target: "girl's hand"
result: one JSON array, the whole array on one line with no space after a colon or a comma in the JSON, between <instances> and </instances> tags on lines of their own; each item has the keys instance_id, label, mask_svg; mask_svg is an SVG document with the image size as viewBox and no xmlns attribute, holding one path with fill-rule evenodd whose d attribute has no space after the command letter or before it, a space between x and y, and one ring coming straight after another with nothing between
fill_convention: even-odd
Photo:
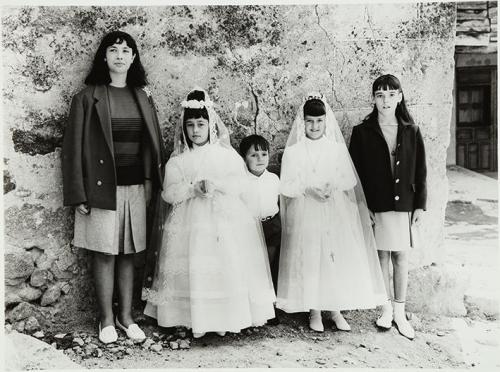
<instances>
[{"instance_id":1,"label":"girl's hand","mask_svg":"<svg viewBox=\"0 0 500 372\"><path fill-rule=\"evenodd\" d=\"M90 213L90 209L86 203L82 203L76 207L76 209L80 214L85 215L89 214Z\"/></svg>"},{"instance_id":2,"label":"girl's hand","mask_svg":"<svg viewBox=\"0 0 500 372\"><path fill-rule=\"evenodd\" d=\"M214 183L208 180L201 180L196 183L194 187L195 194L196 196L205 197L212 195L215 190L215 186Z\"/></svg>"},{"instance_id":3,"label":"girl's hand","mask_svg":"<svg viewBox=\"0 0 500 372\"><path fill-rule=\"evenodd\" d=\"M144 183L145 193L146 205L149 206L152 196L152 181L148 179L146 179Z\"/></svg>"},{"instance_id":4,"label":"girl's hand","mask_svg":"<svg viewBox=\"0 0 500 372\"><path fill-rule=\"evenodd\" d=\"M204 181L198 181L194 186L194 190L195 196L204 197L205 195L205 190Z\"/></svg>"},{"instance_id":5,"label":"girl's hand","mask_svg":"<svg viewBox=\"0 0 500 372\"><path fill-rule=\"evenodd\" d=\"M375 216L374 211L373 213L370 209L369 211L369 214L372 226L375 225Z\"/></svg>"},{"instance_id":6,"label":"girl's hand","mask_svg":"<svg viewBox=\"0 0 500 372\"><path fill-rule=\"evenodd\" d=\"M422 210L424 209L417 209L413 212L412 219L412 225L415 224L419 224L424 211Z\"/></svg>"}]
</instances>

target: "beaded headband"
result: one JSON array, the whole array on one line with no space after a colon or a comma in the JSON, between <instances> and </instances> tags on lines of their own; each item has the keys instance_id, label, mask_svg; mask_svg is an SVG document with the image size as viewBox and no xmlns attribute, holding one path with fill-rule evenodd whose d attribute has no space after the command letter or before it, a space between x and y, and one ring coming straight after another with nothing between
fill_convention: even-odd
<instances>
[{"instance_id":1,"label":"beaded headband","mask_svg":"<svg viewBox=\"0 0 500 372\"><path fill-rule=\"evenodd\" d=\"M197 109L208 108L213 107L213 102L209 100L202 101L196 100L185 100L181 102L181 106L184 108Z\"/></svg>"},{"instance_id":2,"label":"beaded headband","mask_svg":"<svg viewBox=\"0 0 500 372\"><path fill-rule=\"evenodd\" d=\"M320 93L316 92L311 92L313 93L310 93L304 97L304 102L314 99L320 100L324 100L324 95Z\"/></svg>"}]
</instances>

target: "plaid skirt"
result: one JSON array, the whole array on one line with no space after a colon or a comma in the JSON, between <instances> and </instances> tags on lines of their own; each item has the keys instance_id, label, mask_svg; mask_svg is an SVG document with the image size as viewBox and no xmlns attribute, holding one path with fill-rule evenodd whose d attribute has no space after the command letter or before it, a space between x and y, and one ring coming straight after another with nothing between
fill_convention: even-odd
<instances>
[{"instance_id":1,"label":"plaid skirt","mask_svg":"<svg viewBox=\"0 0 500 372\"><path fill-rule=\"evenodd\" d=\"M101 253L114 255L123 254L139 253L146 248L146 205L144 185L137 185L117 186L116 197L116 210L110 210L95 208L91 208L90 214L84 215L75 210L74 242L74 246Z\"/></svg>"}]
</instances>

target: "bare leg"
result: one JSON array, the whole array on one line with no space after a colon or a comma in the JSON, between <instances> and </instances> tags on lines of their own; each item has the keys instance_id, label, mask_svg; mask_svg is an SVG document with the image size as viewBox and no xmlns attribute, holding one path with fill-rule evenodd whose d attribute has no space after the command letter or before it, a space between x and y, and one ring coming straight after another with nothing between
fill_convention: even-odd
<instances>
[{"instance_id":1,"label":"bare leg","mask_svg":"<svg viewBox=\"0 0 500 372\"><path fill-rule=\"evenodd\" d=\"M382 273L383 275L384 283L388 297L389 300L391 297L390 274L390 261L391 253L392 252L388 251L377 250Z\"/></svg>"},{"instance_id":2,"label":"bare leg","mask_svg":"<svg viewBox=\"0 0 500 372\"><path fill-rule=\"evenodd\" d=\"M393 252L392 257L392 261L394 269L394 290L395 294L394 305L394 321L397 326L399 333L410 339L415 338L415 332L413 328L406 318L405 305L408 277L408 254L404 250L399 252Z\"/></svg>"},{"instance_id":3,"label":"bare leg","mask_svg":"<svg viewBox=\"0 0 500 372\"><path fill-rule=\"evenodd\" d=\"M134 254L128 254L126 255L121 255L117 256L117 264L119 303L119 314L118 319L121 324L127 327L134 322L132 315L132 302L133 294L134 272Z\"/></svg>"},{"instance_id":4,"label":"bare leg","mask_svg":"<svg viewBox=\"0 0 500 372\"><path fill-rule=\"evenodd\" d=\"M379 250L378 252L379 260L386 290L387 294L387 300L382 306L382 312L381 316L377 319L376 323L379 327L387 329L391 328L392 324L393 316L393 310L391 302L390 270L390 263L391 251L383 251Z\"/></svg>"},{"instance_id":5,"label":"bare leg","mask_svg":"<svg viewBox=\"0 0 500 372\"><path fill-rule=\"evenodd\" d=\"M100 323L102 328L109 326L114 324L112 305L112 301L114 285L114 274L115 256L96 252L93 254L94 274L95 286L98 305L99 309Z\"/></svg>"},{"instance_id":6,"label":"bare leg","mask_svg":"<svg viewBox=\"0 0 500 372\"><path fill-rule=\"evenodd\" d=\"M394 286L394 298L396 302L405 302L406 298L407 287L408 279L408 255L406 251L401 251L397 252L392 252L392 262L394 270L393 282Z\"/></svg>"}]
</instances>

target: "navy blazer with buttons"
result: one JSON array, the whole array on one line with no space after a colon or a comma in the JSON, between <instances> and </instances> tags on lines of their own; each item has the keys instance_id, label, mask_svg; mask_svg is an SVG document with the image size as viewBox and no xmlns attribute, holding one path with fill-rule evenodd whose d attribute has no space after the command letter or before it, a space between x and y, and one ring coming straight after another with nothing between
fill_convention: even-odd
<instances>
[{"instance_id":1,"label":"navy blazer with buttons","mask_svg":"<svg viewBox=\"0 0 500 372\"><path fill-rule=\"evenodd\" d=\"M377 119L367 119L353 128L350 142L349 151L363 187L369 210L373 212L398 211L405 211L412 212L416 209L426 209L427 190L426 185L426 165L424 144L420 130L418 126L398 119L397 141L394 165L394 174L391 170L391 166L389 150Z\"/></svg>"},{"instance_id":2,"label":"navy blazer with buttons","mask_svg":"<svg viewBox=\"0 0 500 372\"><path fill-rule=\"evenodd\" d=\"M112 210L116 210L116 182L111 121L107 89L105 85L87 86L73 97L68 123L65 131L62 149L62 166L64 205L74 206L84 203L91 207ZM145 122L146 132L143 157L145 164L145 177L151 178L154 188L162 188L165 159L165 150L160 131L159 124L154 104L143 89L139 88L132 89Z\"/></svg>"}]
</instances>

